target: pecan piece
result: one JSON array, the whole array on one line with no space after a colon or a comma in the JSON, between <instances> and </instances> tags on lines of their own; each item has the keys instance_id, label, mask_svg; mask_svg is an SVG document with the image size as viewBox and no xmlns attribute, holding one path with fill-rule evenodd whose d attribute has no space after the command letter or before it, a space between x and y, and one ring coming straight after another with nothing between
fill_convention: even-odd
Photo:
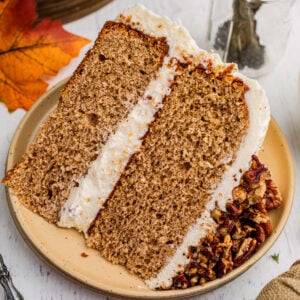
<instances>
[{"instance_id":1,"label":"pecan piece","mask_svg":"<svg viewBox=\"0 0 300 300\"><path fill-rule=\"evenodd\" d=\"M253 155L252 160L253 158L252 162L251 169L245 172L243 176L242 177L243 181L248 185L250 189L254 189L259 187L261 182L264 182L268 174L268 172L264 165L260 163L257 157Z\"/></svg>"},{"instance_id":2,"label":"pecan piece","mask_svg":"<svg viewBox=\"0 0 300 300\"><path fill-rule=\"evenodd\" d=\"M189 282L185 275L183 274L178 274L177 276L173 277L173 282L172 286L175 288L180 289L184 289L189 287Z\"/></svg>"},{"instance_id":3,"label":"pecan piece","mask_svg":"<svg viewBox=\"0 0 300 300\"><path fill-rule=\"evenodd\" d=\"M265 194L266 190L266 185L264 181L263 181L261 182L260 182L258 187L250 191L247 195L247 199L250 205L255 205L253 204L259 203L261 202Z\"/></svg>"},{"instance_id":4,"label":"pecan piece","mask_svg":"<svg viewBox=\"0 0 300 300\"><path fill-rule=\"evenodd\" d=\"M243 218L251 221L257 224L267 223L270 220L268 215L258 210L251 207L250 208L244 211L243 214Z\"/></svg>"},{"instance_id":5,"label":"pecan piece","mask_svg":"<svg viewBox=\"0 0 300 300\"><path fill-rule=\"evenodd\" d=\"M251 238L246 238L243 242L236 256L233 261L234 268L235 267L237 267L244 263L252 254L255 250L256 248L257 242L255 239Z\"/></svg>"},{"instance_id":6,"label":"pecan piece","mask_svg":"<svg viewBox=\"0 0 300 300\"><path fill-rule=\"evenodd\" d=\"M229 260L222 258L218 263L216 267L216 272L217 278L221 278L222 277L228 273L233 269L233 265L232 260L229 259Z\"/></svg>"},{"instance_id":7,"label":"pecan piece","mask_svg":"<svg viewBox=\"0 0 300 300\"><path fill-rule=\"evenodd\" d=\"M282 201L282 197L280 191L271 179L267 179L269 180L266 180L266 191L264 196L266 200L266 209L269 210L275 209L279 207L281 205Z\"/></svg>"},{"instance_id":8,"label":"pecan piece","mask_svg":"<svg viewBox=\"0 0 300 300\"><path fill-rule=\"evenodd\" d=\"M190 280L191 287L192 286L194 286L198 284L199 280L199 276L195 275L197 276L192 277Z\"/></svg>"},{"instance_id":9,"label":"pecan piece","mask_svg":"<svg viewBox=\"0 0 300 300\"><path fill-rule=\"evenodd\" d=\"M242 238L246 237L246 233L247 232L243 231L242 225L240 221L241 220L236 220L235 223L235 229L233 231L232 238L236 240L238 240Z\"/></svg>"},{"instance_id":10,"label":"pecan piece","mask_svg":"<svg viewBox=\"0 0 300 300\"><path fill-rule=\"evenodd\" d=\"M232 196L233 200L235 203L240 204L246 200L247 198L247 191L244 187L240 186L235 187L232 191Z\"/></svg>"},{"instance_id":11,"label":"pecan piece","mask_svg":"<svg viewBox=\"0 0 300 300\"><path fill-rule=\"evenodd\" d=\"M266 236L270 236L271 235L273 231L273 227L270 220L269 220L265 223L261 224L263 228L266 235Z\"/></svg>"},{"instance_id":12,"label":"pecan piece","mask_svg":"<svg viewBox=\"0 0 300 300\"><path fill-rule=\"evenodd\" d=\"M197 270L198 272L197 267L193 267L189 269L184 273L190 276L197 274Z\"/></svg>"},{"instance_id":13,"label":"pecan piece","mask_svg":"<svg viewBox=\"0 0 300 300\"><path fill-rule=\"evenodd\" d=\"M211 213L211 217L219 224L221 224L222 220L221 219L222 213L220 209L216 208L214 209L213 209Z\"/></svg>"},{"instance_id":14,"label":"pecan piece","mask_svg":"<svg viewBox=\"0 0 300 300\"><path fill-rule=\"evenodd\" d=\"M261 245L265 240L266 235L265 232L265 231L262 225L256 224L255 225L255 231L253 235L253 236L256 240L257 242L257 246Z\"/></svg>"},{"instance_id":15,"label":"pecan piece","mask_svg":"<svg viewBox=\"0 0 300 300\"><path fill-rule=\"evenodd\" d=\"M252 155L251 168L253 169L255 169L260 168L265 166L261 163L256 155Z\"/></svg>"},{"instance_id":16,"label":"pecan piece","mask_svg":"<svg viewBox=\"0 0 300 300\"><path fill-rule=\"evenodd\" d=\"M231 249L232 253L236 254L239 250L241 244L241 240L237 239L236 239L232 241L232 245Z\"/></svg>"},{"instance_id":17,"label":"pecan piece","mask_svg":"<svg viewBox=\"0 0 300 300\"><path fill-rule=\"evenodd\" d=\"M240 215L243 211L244 210L240 207L237 207L236 205L231 202L227 202L226 207L227 212L231 215L236 217Z\"/></svg>"}]
</instances>

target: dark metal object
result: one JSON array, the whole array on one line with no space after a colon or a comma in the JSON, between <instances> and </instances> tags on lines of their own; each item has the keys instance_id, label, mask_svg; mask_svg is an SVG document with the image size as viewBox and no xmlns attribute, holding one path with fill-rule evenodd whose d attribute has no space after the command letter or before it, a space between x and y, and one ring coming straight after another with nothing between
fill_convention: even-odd
<instances>
[{"instance_id":1,"label":"dark metal object","mask_svg":"<svg viewBox=\"0 0 300 300\"><path fill-rule=\"evenodd\" d=\"M0 253L0 283L3 287L5 291L5 300L24 300L23 296L21 294L16 288L13 283L9 272L5 264L1 255Z\"/></svg>"},{"instance_id":2,"label":"dark metal object","mask_svg":"<svg viewBox=\"0 0 300 300\"><path fill-rule=\"evenodd\" d=\"M215 49L220 49L224 51L223 58L224 62L233 62L237 63L240 69L247 67L255 69L259 69L265 62L265 47L260 44L260 40L256 30L256 22L255 15L259 9L265 2L261 0L233 0L233 15L232 19L227 21L219 28L214 45Z\"/></svg>"}]
</instances>

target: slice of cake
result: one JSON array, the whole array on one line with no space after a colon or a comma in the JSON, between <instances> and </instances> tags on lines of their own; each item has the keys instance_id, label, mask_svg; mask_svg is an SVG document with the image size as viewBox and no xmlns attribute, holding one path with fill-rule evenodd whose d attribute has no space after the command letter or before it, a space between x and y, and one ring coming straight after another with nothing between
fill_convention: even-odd
<instances>
[{"instance_id":1,"label":"slice of cake","mask_svg":"<svg viewBox=\"0 0 300 300\"><path fill-rule=\"evenodd\" d=\"M260 173L255 178L263 182L260 186L244 184L247 172L259 169L260 163L253 163L252 155L257 154L263 142L270 118L268 102L264 92L257 82L242 76L233 64L223 64L218 56L199 49L187 31L179 24L158 16L141 6L136 6L127 10L116 19L105 24L94 45L63 90L58 106L41 128L34 141L17 166L7 174L4 182L29 209L40 214L48 221L63 227L72 227L84 232L88 246L98 249L102 256L113 263L122 265L145 280L150 288L185 287L203 283L204 278L192 279L193 253L202 254L201 242L210 247L210 235L223 241L224 236L215 235L222 223L218 223L217 215L231 215L242 207L245 213L252 194L260 193L250 208L263 212L265 224L269 220L264 207L268 198L273 204L274 196L279 194L270 178ZM246 194L240 204L232 201L237 201L232 192L239 183ZM234 227L228 234L238 231L239 224ZM245 234L240 243L247 239L251 237ZM234 220L238 224L240 213Z\"/></svg>"}]
</instances>

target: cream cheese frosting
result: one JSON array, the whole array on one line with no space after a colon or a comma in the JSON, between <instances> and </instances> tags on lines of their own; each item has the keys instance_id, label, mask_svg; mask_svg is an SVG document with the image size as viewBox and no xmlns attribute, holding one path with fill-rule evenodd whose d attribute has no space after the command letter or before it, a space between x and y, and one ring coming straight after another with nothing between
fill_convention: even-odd
<instances>
[{"instance_id":1,"label":"cream cheese frosting","mask_svg":"<svg viewBox=\"0 0 300 300\"><path fill-rule=\"evenodd\" d=\"M213 68L225 67L229 64L223 64L218 55L201 50L185 28L178 22L173 22L168 18L158 16L140 5L128 9L118 17L117 21L125 23L138 30L155 37L165 37L169 46L169 53L162 66L158 71L156 78L151 81L143 96L133 108L127 119L119 124L115 133L110 136L108 141L103 147L97 159L92 163L86 176L80 179L78 187L73 189L67 201L61 210L59 226L76 228L87 236L87 230L101 208L109 196L132 155L140 149L142 138L147 131L149 123L151 123L157 110L162 107L163 96L170 94L170 85L176 73L176 59L181 62L190 61L196 65L201 64L205 67L210 62ZM190 245L196 245L199 239L215 229L216 225L210 216L210 212L217 202L219 207L224 210L227 200L231 198L231 192L244 171L248 170L251 160L251 156L259 151L265 137L270 118L270 111L266 95L258 83L245 77L234 69L231 75L241 78L249 88L244 97L248 108L249 118L249 127L233 164L227 168L222 181L212 193L211 200L207 203L205 211L190 228L182 243L157 276L146 281L147 286L153 289L158 287L171 285L172 279L180 269L179 265L184 266L188 261L185 255Z\"/></svg>"}]
</instances>

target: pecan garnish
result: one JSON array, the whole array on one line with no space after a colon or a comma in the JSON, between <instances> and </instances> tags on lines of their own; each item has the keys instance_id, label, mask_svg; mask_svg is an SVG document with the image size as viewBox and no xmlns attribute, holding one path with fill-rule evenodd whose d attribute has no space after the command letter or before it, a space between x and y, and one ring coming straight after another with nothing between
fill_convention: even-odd
<instances>
[{"instance_id":1,"label":"pecan garnish","mask_svg":"<svg viewBox=\"0 0 300 300\"><path fill-rule=\"evenodd\" d=\"M267 179L266 182L266 191L265 195L266 199L266 209L268 210L275 209L281 205L282 201L282 197L280 191L271 179Z\"/></svg>"},{"instance_id":2,"label":"pecan garnish","mask_svg":"<svg viewBox=\"0 0 300 300\"><path fill-rule=\"evenodd\" d=\"M181 274L177 275L177 276L173 278L173 287L177 289L184 289L188 287L189 287L189 282L185 276L184 274Z\"/></svg>"},{"instance_id":3,"label":"pecan garnish","mask_svg":"<svg viewBox=\"0 0 300 300\"><path fill-rule=\"evenodd\" d=\"M184 266L184 271L177 274L173 279L172 289L185 288L197 285L202 285L207 282L223 276L249 259L251 256L272 232L272 226L268 211L281 205L282 199L280 192L271 179L270 174L266 167L260 162L256 156L253 156L250 170L244 173L238 186L233 189L232 194L232 200L228 201L226 205L226 211L222 211L217 207L211 212L211 216L215 221L218 227L215 234L209 234L200 240L198 245L189 247L188 255L189 263Z\"/></svg>"},{"instance_id":4,"label":"pecan garnish","mask_svg":"<svg viewBox=\"0 0 300 300\"><path fill-rule=\"evenodd\" d=\"M247 191L245 187L242 186L238 186L233 189L232 194L233 201L238 204L240 204L246 200L247 198Z\"/></svg>"},{"instance_id":5,"label":"pecan garnish","mask_svg":"<svg viewBox=\"0 0 300 300\"><path fill-rule=\"evenodd\" d=\"M231 215L235 217L240 216L243 211L242 207L239 207L234 204L230 202L227 202L226 207L227 212Z\"/></svg>"},{"instance_id":6,"label":"pecan garnish","mask_svg":"<svg viewBox=\"0 0 300 300\"><path fill-rule=\"evenodd\" d=\"M258 245L262 244L265 240L266 235L265 232L265 231L262 225L256 224L255 226L255 230L253 235L256 240Z\"/></svg>"},{"instance_id":7,"label":"pecan garnish","mask_svg":"<svg viewBox=\"0 0 300 300\"><path fill-rule=\"evenodd\" d=\"M256 248L257 242L255 239L251 238L246 238L243 242L233 262L234 266L237 267L239 266L247 260L252 254L255 250Z\"/></svg>"}]
</instances>

